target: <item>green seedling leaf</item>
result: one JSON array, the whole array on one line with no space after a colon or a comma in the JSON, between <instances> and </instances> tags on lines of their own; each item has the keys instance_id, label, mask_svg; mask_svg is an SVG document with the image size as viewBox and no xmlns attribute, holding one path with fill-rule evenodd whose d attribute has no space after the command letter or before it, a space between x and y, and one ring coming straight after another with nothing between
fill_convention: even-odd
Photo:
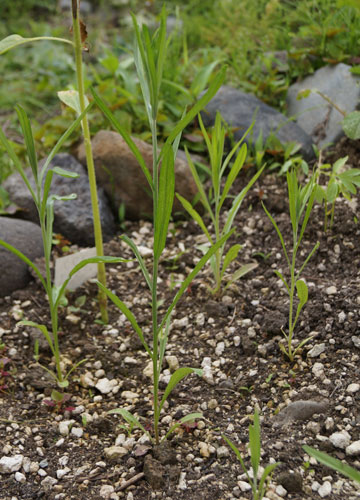
<instances>
[{"instance_id":1,"label":"green seedling leaf","mask_svg":"<svg viewBox=\"0 0 360 500\"><path fill-rule=\"evenodd\" d=\"M247 155L247 148L246 144L243 144L230 171L226 180L225 184L219 204L218 212L219 212L227 196L230 189L238 175L243 165Z\"/></svg>"},{"instance_id":2,"label":"green seedling leaf","mask_svg":"<svg viewBox=\"0 0 360 500\"><path fill-rule=\"evenodd\" d=\"M253 262L251 263L245 264L235 271L231 278L227 283L224 289L225 290L233 283L240 279L250 272L258 267L258 263L257 262Z\"/></svg>"},{"instance_id":3,"label":"green seedling leaf","mask_svg":"<svg viewBox=\"0 0 360 500\"><path fill-rule=\"evenodd\" d=\"M191 203L184 198L180 194L176 193L176 196L181 203L184 208L189 214L193 219L196 223L197 222L208 239L211 244L213 243L212 237L211 236L202 218L198 212L192 207Z\"/></svg>"},{"instance_id":4,"label":"green seedling leaf","mask_svg":"<svg viewBox=\"0 0 360 500\"><path fill-rule=\"evenodd\" d=\"M240 463L241 467L246 475L250 484L252 485L253 484L252 481L251 477L250 477L244 462L241 456L240 452L236 446L234 445L232 441L225 436L223 434L222 437L236 455Z\"/></svg>"},{"instance_id":5,"label":"green seedling leaf","mask_svg":"<svg viewBox=\"0 0 360 500\"><path fill-rule=\"evenodd\" d=\"M309 96L311 93L311 89L306 89L299 91L296 99L299 100L309 97Z\"/></svg>"},{"instance_id":6,"label":"green seedling leaf","mask_svg":"<svg viewBox=\"0 0 360 500\"><path fill-rule=\"evenodd\" d=\"M260 423L259 414L257 409L254 414L253 420L253 424L250 424L249 429L249 445L251 458L251 462L254 476L256 479L260 463L261 442L260 429Z\"/></svg>"},{"instance_id":7,"label":"green seedling leaf","mask_svg":"<svg viewBox=\"0 0 360 500\"><path fill-rule=\"evenodd\" d=\"M159 414L166 400L172 391L179 382L189 374L194 373L198 375L198 376L202 376L202 370L194 368L187 367L183 367L176 370L172 375L166 388L160 403L159 408Z\"/></svg>"},{"instance_id":8,"label":"green seedling leaf","mask_svg":"<svg viewBox=\"0 0 360 500\"><path fill-rule=\"evenodd\" d=\"M204 418L202 413L191 413L181 418L177 423L172 426L171 427L162 440L162 441L167 439L170 434L174 432L177 428L186 423L193 422L198 419Z\"/></svg>"},{"instance_id":9,"label":"green seedling leaf","mask_svg":"<svg viewBox=\"0 0 360 500\"><path fill-rule=\"evenodd\" d=\"M226 254L224 258L223 265L221 273L221 279L222 279L226 270L231 263L232 262L236 259L238 254L242 247L242 245L238 244L236 244L231 247Z\"/></svg>"},{"instance_id":10,"label":"green seedling leaf","mask_svg":"<svg viewBox=\"0 0 360 500\"><path fill-rule=\"evenodd\" d=\"M64 104L72 109L79 115L81 114L81 109L80 104L79 95L78 91L74 90L68 90L64 91L57 91L59 92L57 94L59 98ZM85 104L86 108L89 104L89 101L85 94Z\"/></svg>"},{"instance_id":11,"label":"green seedling leaf","mask_svg":"<svg viewBox=\"0 0 360 500\"><path fill-rule=\"evenodd\" d=\"M334 173L339 173L341 170L345 165L348 159L348 156L341 158L336 161L333 166L332 169Z\"/></svg>"},{"instance_id":12,"label":"green seedling leaf","mask_svg":"<svg viewBox=\"0 0 360 500\"><path fill-rule=\"evenodd\" d=\"M152 439L148 431L146 431L144 427L137 418L128 411L126 409L118 408L108 411L108 414L117 414L121 415L124 420L131 426L140 428L144 433L145 434L149 436L151 440L153 440Z\"/></svg>"},{"instance_id":13,"label":"green seedling leaf","mask_svg":"<svg viewBox=\"0 0 360 500\"><path fill-rule=\"evenodd\" d=\"M61 403L63 400L65 395L63 394L65 393L61 393L54 389L53 391L52 389L51 396L52 400Z\"/></svg>"},{"instance_id":14,"label":"green seedling leaf","mask_svg":"<svg viewBox=\"0 0 360 500\"><path fill-rule=\"evenodd\" d=\"M54 356L55 354L55 350L54 346L53 341L45 325L38 324L32 321L24 320L23 320L18 323L19 325L30 326L38 329L43 334L46 339L53 354Z\"/></svg>"},{"instance_id":15,"label":"green seedling leaf","mask_svg":"<svg viewBox=\"0 0 360 500\"><path fill-rule=\"evenodd\" d=\"M66 39L54 37L42 37L24 38L18 34L14 34L7 37L0 41L0 55L6 52L11 49L24 44L44 40L48 40L57 41L73 45L72 41Z\"/></svg>"},{"instance_id":16,"label":"green seedling leaf","mask_svg":"<svg viewBox=\"0 0 360 500\"><path fill-rule=\"evenodd\" d=\"M167 233L173 205L175 184L174 161L174 156L172 148L168 148L163 157L160 171L159 182L158 205L156 213L156 217L154 223L154 259L158 260L165 246Z\"/></svg>"},{"instance_id":17,"label":"green seedling leaf","mask_svg":"<svg viewBox=\"0 0 360 500\"><path fill-rule=\"evenodd\" d=\"M334 458L323 452L317 450L306 445L304 445L303 448L305 452L309 455L313 457L321 463L333 469L360 484L360 471L357 470L335 458Z\"/></svg>"},{"instance_id":18,"label":"green seedling leaf","mask_svg":"<svg viewBox=\"0 0 360 500\"><path fill-rule=\"evenodd\" d=\"M137 322L134 315L128 308L123 301L121 301L118 297L105 287L98 281L96 281L97 285L105 292L108 297L120 310L127 318L138 335L142 344L149 355L152 359L152 353L144 338L142 331Z\"/></svg>"},{"instance_id":19,"label":"green seedling leaf","mask_svg":"<svg viewBox=\"0 0 360 500\"><path fill-rule=\"evenodd\" d=\"M205 88L209 80L212 73L216 67L222 61L216 60L211 63L201 68L199 72L195 76L193 80L190 88L191 92L194 96L198 96Z\"/></svg>"},{"instance_id":20,"label":"green seedling leaf","mask_svg":"<svg viewBox=\"0 0 360 500\"><path fill-rule=\"evenodd\" d=\"M297 296L298 296L300 303L301 307L303 307L305 305L308 300L308 288L306 284L303 280L299 279L301 280L296 281Z\"/></svg>"},{"instance_id":21,"label":"green seedling leaf","mask_svg":"<svg viewBox=\"0 0 360 500\"><path fill-rule=\"evenodd\" d=\"M100 109L104 114L110 123L118 133L120 133L123 138L136 158L147 180L152 191L153 191L153 182L152 177L148 168L138 148L124 127L121 126L121 125L110 110L102 99L98 95L92 88L91 90L92 94L96 103Z\"/></svg>"},{"instance_id":22,"label":"green seedling leaf","mask_svg":"<svg viewBox=\"0 0 360 500\"><path fill-rule=\"evenodd\" d=\"M65 169L58 167L53 167L55 168L51 169L53 172L54 173L61 176L65 178L78 178L79 176L80 175L74 172L71 172Z\"/></svg>"},{"instance_id":23,"label":"green seedling leaf","mask_svg":"<svg viewBox=\"0 0 360 500\"><path fill-rule=\"evenodd\" d=\"M25 111L22 107L18 105L15 109L16 109L25 141L26 149L29 161L36 184L38 180L38 166L37 157L35 149L35 145L31 127L29 119Z\"/></svg>"},{"instance_id":24,"label":"green seedling leaf","mask_svg":"<svg viewBox=\"0 0 360 500\"><path fill-rule=\"evenodd\" d=\"M354 111L346 115L342 122L343 129L345 133L350 139L354 140L358 140L360 137L360 111Z\"/></svg>"},{"instance_id":25,"label":"green seedling leaf","mask_svg":"<svg viewBox=\"0 0 360 500\"><path fill-rule=\"evenodd\" d=\"M270 477L275 468L279 465L280 465L280 461L275 463L269 464L264 470L259 483L258 490L260 492L260 496L259 499L262 499L265 492L265 487L267 479Z\"/></svg>"},{"instance_id":26,"label":"green seedling leaf","mask_svg":"<svg viewBox=\"0 0 360 500\"><path fill-rule=\"evenodd\" d=\"M45 281L40 271L36 265L27 257L13 246L3 240L0 239L0 245L10 251L19 258L30 267L32 268L41 282L45 289L46 290L47 290L47 286Z\"/></svg>"},{"instance_id":27,"label":"green seedling leaf","mask_svg":"<svg viewBox=\"0 0 360 500\"><path fill-rule=\"evenodd\" d=\"M125 235L121 237L121 239L128 244L133 251L142 271L150 291L152 291L152 284L150 276L143 259L139 252L137 247L133 241L128 237Z\"/></svg>"},{"instance_id":28,"label":"green seedling leaf","mask_svg":"<svg viewBox=\"0 0 360 500\"><path fill-rule=\"evenodd\" d=\"M213 220L213 216L211 208L202 183L197 172L197 170L188 151L187 147L185 147L185 151L188 163L190 169L198 190L200 195L200 199L202 203L206 210L212 218ZM211 172L209 172L210 174L211 176Z\"/></svg>"}]
</instances>

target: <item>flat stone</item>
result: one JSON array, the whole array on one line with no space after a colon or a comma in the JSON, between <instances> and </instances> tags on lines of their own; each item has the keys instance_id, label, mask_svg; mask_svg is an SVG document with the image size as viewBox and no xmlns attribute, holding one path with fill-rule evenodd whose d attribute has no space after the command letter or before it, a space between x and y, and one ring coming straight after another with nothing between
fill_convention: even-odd
<instances>
[{"instance_id":1,"label":"flat stone","mask_svg":"<svg viewBox=\"0 0 360 500\"><path fill-rule=\"evenodd\" d=\"M331 484L329 481L325 481L319 488L318 490L318 494L323 498L331 494L332 488Z\"/></svg>"},{"instance_id":2,"label":"flat stone","mask_svg":"<svg viewBox=\"0 0 360 500\"><path fill-rule=\"evenodd\" d=\"M95 387L103 394L107 394L111 392L113 388L113 386L108 378L102 378L96 383Z\"/></svg>"},{"instance_id":3,"label":"flat stone","mask_svg":"<svg viewBox=\"0 0 360 500\"><path fill-rule=\"evenodd\" d=\"M299 92L307 89L318 90L331 99L339 108L348 113L356 110L360 97L359 77L354 75L350 72L351 66L341 63L336 65L326 66L319 69L312 75L307 77L303 80L294 84L288 89L287 100L288 109L287 114L291 117L296 116L296 123L311 137L313 142L320 148L335 142L343 135L343 131L341 123L343 119L343 115L328 102L316 92L312 92L309 96L303 99L297 99Z\"/></svg>"},{"instance_id":4,"label":"flat stone","mask_svg":"<svg viewBox=\"0 0 360 500\"><path fill-rule=\"evenodd\" d=\"M122 457L128 453L128 451L126 448L119 446L112 446L104 449L104 453L106 457L110 460L115 460Z\"/></svg>"},{"instance_id":5,"label":"flat stone","mask_svg":"<svg viewBox=\"0 0 360 500\"><path fill-rule=\"evenodd\" d=\"M337 448L344 449L348 446L349 446L351 440L351 436L349 434L346 430L342 430L344 431L332 433L329 437L329 439L333 446Z\"/></svg>"},{"instance_id":6,"label":"flat stone","mask_svg":"<svg viewBox=\"0 0 360 500\"><path fill-rule=\"evenodd\" d=\"M281 143L295 142L301 144L301 151L306 158L311 158L314 156L311 138L306 134L302 128L293 122L289 122L288 118L273 108L264 103L253 95L245 93L237 89L227 86L222 86L203 112L202 116L205 126L210 126L214 124L217 110L219 111L224 119L230 126L235 128L234 137L235 141L238 141L249 127L255 118L255 122L252 133L252 140L254 143L262 130L264 144L271 133L274 133ZM245 138L245 142L249 143L251 135Z\"/></svg>"},{"instance_id":7,"label":"flat stone","mask_svg":"<svg viewBox=\"0 0 360 500\"><path fill-rule=\"evenodd\" d=\"M0 460L0 473L6 474L15 472L19 471L22 465L24 458L24 456L20 454L16 454L18 455L10 456L3 456Z\"/></svg>"},{"instance_id":8,"label":"flat stone","mask_svg":"<svg viewBox=\"0 0 360 500\"><path fill-rule=\"evenodd\" d=\"M320 356L325 350L325 344L323 343L315 345L308 353L308 356L312 358Z\"/></svg>"},{"instance_id":9,"label":"flat stone","mask_svg":"<svg viewBox=\"0 0 360 500\"><path fill-rule=\"evenodd\" d=\"M42 237L40 226L31 222L18 219L0 216L0 238L20 251L32 261L44 256ZM0 260L1 264L0 283L0 297L6 296L19 289L26 287L29 282L32 278L27 264L14 254L0 245Z\"/></svg>"}]
</instances>

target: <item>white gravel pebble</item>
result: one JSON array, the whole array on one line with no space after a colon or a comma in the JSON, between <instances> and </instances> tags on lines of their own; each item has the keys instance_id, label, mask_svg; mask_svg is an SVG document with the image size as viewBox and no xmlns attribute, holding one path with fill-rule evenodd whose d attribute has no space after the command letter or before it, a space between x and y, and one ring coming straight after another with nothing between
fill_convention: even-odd
<instances>
[{"instance_id":1,"label":"white gravel pebble","mask_svg":"<svg viewBox=\"0 0 360 500\"><path fill-rule=\"evenodd\" d=\"M104 453L107 458L111 460L113 460L121 457L127 454L128 450L123 447L119 446L112 446L110 447L104 448Z\"/></svg>"},{"instance_id":2,"label":"white gravel pebble","mask_svg":"<svg viewBox=\"0 0 360 500\"><path fill-rule=\"evenodd\" d=\"M202 378L208 383L211 385L214 385L214 381L211 364L211 358L209 357L204 357L201 366L203 369L203 374Z\"/></svg>"},{"instance_id":3,"label":"white gravel pebble","mask_svg":"<svg viewBox=\"0 0 360 500\"><path fill-rule=\"evenodd\" d=\"M199 441L198 446L200 451L200 455L203 457L207 458L210 456L210 452L209 447L207 443Z\"/></svg>"},{"instance_id":4,"label":"white gravel pebble","mask_svg":"<svg viewBox=\"0 0 360 500\"><path fill-rule=\"evenodd\" d=\"M215 352L217 356L221 356L223 353L225 349L225 343L223 342L219 342L216 347Z\"/></svg>"},{"instance_id":5,"label":"white gravel pebble","mask_svg":"<svg viewBox=\"0 0 360 500\"><path fill-rule=\"evenodd\" d=\"M182 490L186 490L187 488L187 484L185 479L186 475L186 472L181 472L180 475L178 484L178 488Z\"/></svg>"},{"instance_id":6,"label":"white gravel pebble","mask_svg":"<svg viewBox=\"0 0 360 500\"><path fill-rule=\"evenodd\" d=\"M97 382L95 386L102 394L106 394L110 393L113 387L113 386L108 378L102 378Z\"/></svg>"},{"instance_id":7,"label":"white gravel pebble","mask_svg":"<svg viewBox=\"0 0 360 500\"><path fill-rule=\"evenodd\" d=\"M121 396L123 398L127 400L132 401L139 398L139 394L131 391L122 391Z\"/></svg>"},{"instance_id":8,"label":"white gravel pebble","mask_svg":"<svg viewBox=\"0 0 360 500\"><path fill-rule=\"evenodd\" d=\"M198 326L203 326L205 322L205 317L204 313L198 313L196 316L195 321Z\"/></svg>"},{"instance_id":9,"label":"white gravel pebble","mask_svg":"<svg viewBox=\"0 0 360 500\"><path fill-rule=\"evenodd\" d=\"M360 384L356 383L351 383L353 384L349 384L346 390L347 393L353 394L359 391L360 389Z\"/></svg>"},{"instance_id":10,"label":"white gravel pebble","mask_svg":"<svg viewBox=\"0 0 360 500\"><path fill-rule=\"evenodd\" d=\"M19 472L16 472L14 478L15 476L15 480L20 483L25 483L26 481L26 477L23 473Z\"/></svg>"},{"instance_id":11,"label":"white gravel pebble","mask_svg":"<svg viewBox=\"0 0 360 500\"><path fill-rule=\"evenodd\" d=\"M172 327L177 328L184 328L188 326L189 324L189 318L186 316L180 319L175 319L172 323Z\"/></svg>"},{"instance_id":12,"label":"white gravel pebble","mask_svg":"<svg viewBox=\"0 0 360 500\"><path fill-rule=\"evenodd\" d=\"M308 353L308 356L312 358L314 358L320 356L325 350L325 343L315 345Z\"/></svg>"},{"instance_id":13,"label":"white gravel pebble","mask_svg":"<svg viewBox=\"0 0 360 500\"><path fill-rule=\"evenodd\" d=\"M141 245L137 247L137 248L141 256L145 258L150 256L154 253L153 252L150 248Z\"/></svg>"},{"instance_id":14,"label":"white gravel pebble","mask_svg":"<svg viewBox=\"0 0 360 500\"><path fill-rule=\"evenodd\" d=\"M329 286L331 287L327 287L326 290L325 289L327 295L333 295L337 293L337 288L334 286Z\"/></svg>"},{"instance_id":15,"label":"white gravel pebble","mask_svg":"<svg viewBox=\"0 0 360 500\"><path fill-rule=\"evenodd\" d=\"M71 469L67 467L63 468L65 469L58 469L56 472L57 479L61 479L67 474L71 471Z\"/></svg>"},{"instance_id":16,"label":"white gravel pebble","mask_svg":"<svg viewBox=\"0 0 360 500\"><path fill-rule=\"evenodd\" d=\"M115 488L111 485L103 485L101 488L99 493L101 498L105 499L106 500L110 500L111 495L115 492Z\"/></svg>"},{"instance_id":17,"label":"white gravel pebble","mask_svg":"<svg viewBox=\"0 0 360 500\"><path fill-rule=\"evenodd\" d=\"M124 359L124 362L125 364L136 365L138 364L138 360L132 357L128 356L127 355Z\"/></svg>"},{"instance_id":18,"label":"white gravel pebble","mask_svg":"<svg viewBox=\"0 0 360 500\"><path fill-rule=\"evenodd\" d=\"M352 336L351 338L353 343L355 347L360 348L360 336Z\"/></svg>"},{"instance_id":19,"label":"white gravel pebble","mask_svg":"<svg viewBox=\"0 0 360 500\"><path fill-rule=\"evenodd\" d=\"M69 427L76 421L72 420L64 420L66 421L61 421L59 424L59 433L63 436L65 436L69 435Z\"/></svg>"},{"instance_id":20,"label":"white gravel pebble","mask_svg":"<svg viewBox=\"0 0 360 500\"><path fill-rule=\"evenodd\" d=\"M346 430L344 430L340 432L336 432L330 435L329 439L333 446L337 448L344 449L348 446L349 446L351 440L351 436L349 434Z\"/></svg>"},{"instance_id":21,"label":"white gravel pebble","mask_svg":"<svg viewBox=\"0 0 360 500\"><path fill-rule=\"evenodd\" d=\"M19 471L21 467L23 462L24 456L20 454L15 455L10 457L4 456L0 459L0 473L7 474L5 473L10 473Z\"/></svg>"},{"instance_id":22,"label":"white gravel pebble","mask_svg":"<svg viewBox=\"0 0 360 500\"><path fill-rule=\"evenodd\" d=\"M331 484L329 481L325 481L319 488L318 490L318 494L323 498L331 494L332 488Z\"/></svg>"},{"instance_id":23,"label":"white gravel pebble","mask_svg":"<svg viewBox=\"0 0 360 500\"><path fill-rule=\"evenodd\" d=\"M251 487L249 483L241 480L237 483L241 490L243 492L251 490Z\"/></svg>"},{"instance_id":24,"label":"white gravel pebble","mask_svg":"<svg viewBox=\"0 0 360 500\"><path fill-rule=\"evenodd\" d=\"M226 446L221 446L216 450L217 456L218 458L222 458L226 457L230 455L230 451L228 447Z\"/></svg>"},{"instance_id":25,"label":"white gravel pebble","mask_svg":"<svg viewBox=\"0 0 360 500\"><path fill-rule=\"evenodd\" d=\"M280 496L281 497L285 497L287 495L287 491L282 485L278 485L275 490L276 494Z\"/></svg>"},{"instance_id":26,"label":"white gravel pebble","mask_svg":"<svg viewBox=\"0 0 360 500\"><path fill-rule=\"evenodd\" d=\"M233 341L235 347L238 347L240 344L241 339L240 336L234 336Z\"/></svg>"},{"instance_id":27,"label":"white gravel pebble","mask_svg":"<svg viewBox=\"0 0 360 500\"><path fill-rule=\"evenodd\" d=\"M318 362L313 365L312 371L315 376L315 377L319 378L323 378L324 376L324 365L321 363Z\"/></svg>"},{"instance_id":28,"label":"white gravel pebble","mask_svg":"<svg viewBox=\"0 0 360 500\"><path fill-rule=\"evenodd\" d=\"M72 427L71 432L71 434L78 438L81 438L83 435L83 429L79 427Z\"/></svg>"},{"instance_id":29,"label":"white gravel pebble","mask_svg":"<svg viewBox=\"0 0 360 500\"><path fill-rule=\"evenodd\" d=\"M175 372L179 367L179 362L177 357L172 355L165 356L165 358L171 372Z\"/></svg>"},{"instance_id":30,"label":"white gravel pebble","mask_svg":"<svg viewBox=\"0 0 360 500\"><path fill-rule=\"evenodd\" d=\"M355 456L360 455L360 440L356 441L355 441L348 446L347 446L345 451L347 456Z\"/></svg>"},{"instance_id":31,"label":"white gravel pebble","mask_svg":"<svg viewBox=\"0 0 360 500\"><path fill-rule=\"evenodd\" d=\"M54 478L50 476L47 476L46 478L41 481L41 485L43 486L45 490L50 491L53 487L58 482L57 479Z\"/></svg>"}]
</instances>

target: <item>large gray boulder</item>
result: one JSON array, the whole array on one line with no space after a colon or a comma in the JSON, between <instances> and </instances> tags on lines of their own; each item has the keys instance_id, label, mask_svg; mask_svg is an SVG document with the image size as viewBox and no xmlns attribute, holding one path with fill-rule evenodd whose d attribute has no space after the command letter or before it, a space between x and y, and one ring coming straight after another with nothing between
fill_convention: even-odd
<instances>
[{"instance_id":1,"label":"large gray boulder","mask_svg":"<svg viewBox=\"0 0 360 500\"><path fill-rule=\"evenodd\" d=\"M149 185L137 160L120 134L110 131L102 130L97 133L92 140L92 146L97 178L99 183L104 189L106 193L111 200L114 210L118 210L121 203L125 204L126 219L136 220L145 217L152 217L153 203ZM175 165L175 191L191 202L197 193L197 188L187 163L179 152ZM152 174L152 147L140 139L132 138L142 155L147 166ZM82 144L77 152L80 163L85 163L85 149ZM173 212L184 210L179 201L175 198Z\"/></svg>"},{"instance_id":2,"label":"large gray boulder","mask_svg":"<svg viewBox=\"0 0 360 500\"><path fill-rule=\"evenodd\" d=\"M72 179L54 175L52 184L51 193L63 196L73 193L77 193L77 199L69 201L57 201L54 205L54 232L60 233L72 242L84 246L90 246L94 245L92 209L88 177L85 169L71 154L56 154L51 164L52 167L57 166L79 174L78 178ZM29 192L19 174L15 172L3 184L9 195L12 202L22 209L23 218L38 223L39 219L36 207ZM104 240L110 239L115 234L115 227L114 218L103 190L99 187L98 192L100 214ZM33 179L30 173L29 177Z\"/></svg>"},{"instance_id":3,"label":"large gray boulder","mask_svg":"<svg viewBox=\"0 0 360 500\"><path fill-rule=\"evenodd\" d=\"M255 122L252 133L252 141L255 142L262 130L264 143L271 133L274 133L279 140L284 144L293 141L301 144L301 151L305 158L309 159L313 156L312 143L311 139L301 128L279 112L261 101L253 95L245 93L237 89L227 86L222 86L216 95L210 102L202 113L202 118L206 126L211 126L215 123L216 112L219 111L226 122L232 127L236 129L234 133L235 140L239 140L251 124L255 116ZM247 135L245 142L249 143L251 136Z\"/></svg>"},{"instance_id":4,"label":"large gray boulder","mask_svg":"<svg viewBox=\"0 0 360 500\"><path fill-rule=\"evenodd\" d=\"M357 109L359 103L360 95L359 77L353 75L350 71L351 66L341 63L334 66L326 66L318 70L312 75L299 82L292 85L288 90L287 101L288 108L287 113L289 117L296 117L297 124L308 134L312 137L312 142L322 149L330 143L336 142L343 134L342 125L343 115L315 91L317 90L325 95L342 110L347 113L351 112ZM299 100L297 98L299 92L308 89L312 90L309 96Z\"/></svg>"},{"instance_id":5,"label":"large gray boulder","mask_svg":"<svg viewBox=\"0 0 360 500\"><path fill-rule=\"evenodd\" d=\"M44 256L41 230L39 226L31 222L18 219L0 216L0 238L13 246L19 250L32 261ZM25 287L32 278L27 265L18 257L11 252L0 245L0 297L6 296L18 289Z\"/></svg>"}]
</instances>

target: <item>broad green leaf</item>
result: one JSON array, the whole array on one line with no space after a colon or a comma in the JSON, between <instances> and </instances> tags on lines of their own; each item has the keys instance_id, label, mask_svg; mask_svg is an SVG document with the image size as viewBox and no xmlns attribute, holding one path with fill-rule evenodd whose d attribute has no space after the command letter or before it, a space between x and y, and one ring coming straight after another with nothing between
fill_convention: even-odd
<instances>
[{"instance_id":1,"label":"broad green leaf","mask_svg":"<svg viewBox=\"0 0 360 500\"><path fill-rule=\"evenodd\" d=\"M302 308L308 300L308 288L306 284L302 279L296 281L297 296L298 296L301 306Z\"/></svg>"},{"instance_id":2,"label":"broad green leaf","mask_svg":"<svg viewBox=\"0 0 360 500\"><path fill-rule=\"evenodd\" d=\"M223 277L225 272L228 267L236 258L238 254L242 247L243 246L239 244L235 244L229 249L224 258L223 263L221 274L221 280Z\"/></svg>"},{"instance_id":3,"label":"broad green leaf","mask_svg":"<svg viewBox=\"0 0 360 500\"><path fill-rule=\"evenodd\" d=\"M337 173L341 172L340 171L345 165L348 159L348 156L341 158L337 160L334 164L332 168L333 172L337 174Z\"/></svg>"},{"instance_id":4,"label":"broad green leaf","mask_svg":"<svg viewBox=\"0 0 360 500\"><path fill-rule=\"evenodd\" d=\"M188 375L192 373L202 376L202 370L194 368L187 367L183 367L178 369L172 374L164 393L159 406L159 414L163 406L168 397L177 384L184 378Z\"/></svg>"},{"instance_id":5,"label":"broad green leaf","mask_svg":"<svg viewBox=\"0 0 360 500\"><path fill-rule=\"evenodd\" d=\"M15 108L19 119L25 142L27 154L31 168L36 183L37 185L38 179L38 166L37 157L36 153L34 140L33 136L30 122L25 110L19 105Z\"/></svg>"},{"instance_id":6,"label":"broad green leaf","mask_svg":"<svg viewBox=\"0 0 360 500\"><path fill-rule=\"evenodd\" d=\"M68 90L64 91L58 91L58 93L57 94L59 98L64 104L72 109L79 115L81 114L81 109L80 104L79 95L78 91L74 90ZM85 105L86 107L90 104L89 103L88 99L85 94Z\"/></svg>"},{"instance_id":7,"label":"broad green leaf","mask_svg":"<svg viewBox=\"0 0 360 500\"><path fill-rule=\"evenodd\" d=\"M48 40L57 41L73 45L72 41L66 39L54 37L44 37L24 38L18 34L14 34L7 37L0 41L0 55L6 52L11 49L24 44L44 40Z\"/></svg>"},{"instance_id":8,"label":"broad green leaf","mask_svg":"<svg viewBox=\"0 0 360 500\"><path fill-rule=\"evenodd\" d=\"M306 453L313 457L321 463L333 469L360 484L360 471L357 470L335 458L332 457L323 452L317 450L306 445L304 445L303 448Z\"/></svg>"},{"instance_id":9,"label":"broad green leaf","mask_svg":"<svg viewBox=\"0 0 360 500\"><path fill-rule=\"evenodd\" d=\"M212 237L211 236L202 218L198 212L194 209L190 202L177 193L176 192L176 196L179 200L184 208L189 214L193 219L196 223L197 222L208 239L211 244L213 243Z\"/></svg>"},{"instance_id":10,"label":"broad green leaf","mask_svg":"<svg viewBox=\"0 0 360 500\"><path fill-rule=\"evenodd\" d=\"M126 317L131 324L135 331L138 335L142 344L149 355L152 359L152 353L144 338L143 333L135 318L133 314L123 301L121 301L118 297L105 287L98 281L95 281L101 290L105 292L108 297L119 309Z\"/></svg>"},{"instance_id":11,"label":"broad green leaf","mask_svg":"<svg viewBox=\"0 0 360 500\"><path fill-rule=\"evenodd\" d=\"M315 186L315 200L319 203L321 204L324 200L326 198L326 194L324 188L321 186L317 184Z\"/></svg>"},{"instance_id":12,"label":"broad green leaf","mask_svg":"<svg viewBox=\"0 0 360 500\"><path fill-rule=\"evenodd\" d=\"M133 241L128 237L128 236L124 235L120 238L127 243L133 251L145 278L147 284L150 290L151 292L152 290L152 282L150 276L143 259L139 252L137 247Z\"/></svg>"},{"instance_id":13,"label":"broad green leaf","mask_svg":"<svg viewBox=\"0 0 360 500\"><path fill-rule=\"evenodd\" d=\"M360 111L353 111L345 116L344 120L342 122L343 129L345 133L349 138L353 140L357 140L360 139Z\"/></svg>"},{"instance_id":14,"label":"broad green leaf","mask_svg":"<svg viewBox=\"0 0 360 500\"><path fill-rule=\"evenodd\" d=\"M51 393L51 398L54 400L52 401L60 402L60 404L63 400L64 398L64 393L61 393L54 389Z\"/></svg>"},{"instance_id":15,"label":"broad green leaf","mask_svg":"<svg viewBox=\"0 0 360 500\"><path fill-rule=\"evenodd\" d=\"M121 125L110 110L105 103L97 94L93 89L91 89L94 99L96 103L111 124L118 133L120 133L123 138L136 158L149 184L152 191L153 191L153 182L152 177L148 168L138 148L124 127L121 126Z\"/></svg>"},{"instance_id":16,"label":"broad green leaf","mask_svg":"<svg viewBox=\"0 0 360 500\"><path fill-rule=\"evenodd\" d=\"M33 322L34 321L23 320L18 323L19 325L30 326L36 328L43 334L46 339L53 354L55 357L55 349L54 347L53 340L50 335L48 331L46 326Z\"/></svg>"},{"instance_id":17,"label":"broad green leaf","mask_svg":"<svg viewBox=\"0 0 360 500\"><path fill-rule=\"evenodd\" d=\"M154 259L158 260L165 246L167 233L173 205L175 184L174 161L173 149L169 147L163 156L163 158L160 170L159 183L158 203L154 225Z\"/></svg>"},{"instance_id":18,"label":"broad green leaf","mask_svg":"<svg viewBox=\"0 0 360 500\"><path fill-rule=\"evenodd\" d=\"M30 267L32 268L41 282L47 292L47 286L45 281L40 271L36 265L27 257L21 252L13 246L1 239L0 240L0 245L10 251L19 258Z\"/></svg>"}]
</instances>

